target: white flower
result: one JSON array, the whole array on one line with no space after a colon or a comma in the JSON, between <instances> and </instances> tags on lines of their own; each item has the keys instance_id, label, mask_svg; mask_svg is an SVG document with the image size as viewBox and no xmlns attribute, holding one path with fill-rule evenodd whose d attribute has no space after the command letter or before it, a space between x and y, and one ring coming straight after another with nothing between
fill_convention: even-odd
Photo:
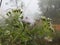
<instances>
[{"instance_id":1,"label":"white flower","mask_svg":"<svg viewBox=\"0 0 60 45\"><path fill-rule=\"evenodd\" d=\"M49 37L44 37L44 39L50 42L52 42L52 38L48 36Z\"/></svg>"},{"instance_id":2,"label":"white flower","mask_svg":"<svg viewBox=\"0 0 60 45\"><path fill-rule=\"evenodd\" d=\"M5 35L10 35L10 31L6 30L4 34Z\"/></svg>"}]
</instances>

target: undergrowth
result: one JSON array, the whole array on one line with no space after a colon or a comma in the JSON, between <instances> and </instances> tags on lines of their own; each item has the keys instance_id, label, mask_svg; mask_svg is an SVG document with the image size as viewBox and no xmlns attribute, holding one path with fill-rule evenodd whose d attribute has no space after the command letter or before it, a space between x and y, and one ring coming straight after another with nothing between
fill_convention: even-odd
<instances>
[{"instance_id":1,"label":"undergrowth","mask_svg":"<svg viewBox=\"0 0 60 45\"><path fill-rule=\"evenodd\" d=\"M36 24L32 28L29 26L30 25L21 21L19 21L23 19L23 15L20 14L24 13L21 10L18 9L10 11L7 13L8 18L5 19L5 21L4 21L5 23L4 24L0 24L0 45L41 45L41 44L44 45L44 44L42 44L42 42L45 43L41 40L46 39L49 40L50 39L52 40L53 38L54 29L52 28L51 20L50 19L43 16L41 18L39 21L36 22ZM21 19L19 20L19 19ZM42 41L42 42L41 42Z\"/></svg>"}]
</instances>

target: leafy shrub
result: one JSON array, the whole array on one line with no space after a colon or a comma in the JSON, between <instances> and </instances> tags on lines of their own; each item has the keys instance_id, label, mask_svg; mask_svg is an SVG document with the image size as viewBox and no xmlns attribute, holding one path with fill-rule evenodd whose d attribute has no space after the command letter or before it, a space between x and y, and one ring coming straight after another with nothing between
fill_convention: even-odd
<instances>
[{"instance_id":1,"label":"leafy shrub","mask_svg":"<svg viewBox=\"0 0 60 45\"><path fill-rule=\"evenodd\" d=\"M47 37L48 38L49 37L49 38L52 38L53 37L53 29L52 29L52 26L49 18L43 17L39 21L36 22L36 24L34 25L34 27L31 28L29 25L30 25L21 21L19 21L19 17L20 19L23 19L23 16L21 15L22 14L22 11L18 9L15 10L13 10L7 13L8 18L7 19L5 19L5 23L4 24L0 25L0 45L40 45L40 43L38 43L40 41L41 42L42 40L41 39L44 39L44 37ZM41 40L41 41L40 40Z\"/></svg>"}]
</instances>

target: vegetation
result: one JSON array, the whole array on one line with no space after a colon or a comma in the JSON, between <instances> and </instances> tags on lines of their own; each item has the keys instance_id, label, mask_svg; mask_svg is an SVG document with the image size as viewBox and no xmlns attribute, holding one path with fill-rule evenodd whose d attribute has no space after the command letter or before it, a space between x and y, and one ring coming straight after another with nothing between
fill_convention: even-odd
<instances>
[{"instance_id":1,"label":"vegetation","mask_svg":"<svg viewBox=\"0 0 60 45\"><path fill-rule=\"evenodd\" d=\"M7 13L8 18L7 19L5 19L5 21L4 21L5 23L4 24L0 24L0 45L45 45L45 43L42 41L46 39L48 41L53 39L53 33L54 33L54 29L52 27L50 19L43 16L43 17L41 17L41 19L35 23L35 25L32 27L29 26L30 25L21 21L19 21L23 19L23 16L21 15L22 14L22 11L18 9L15 10L13 10ZM19 20L19 19L21 19Z\"/></svg>"}]
</instances>

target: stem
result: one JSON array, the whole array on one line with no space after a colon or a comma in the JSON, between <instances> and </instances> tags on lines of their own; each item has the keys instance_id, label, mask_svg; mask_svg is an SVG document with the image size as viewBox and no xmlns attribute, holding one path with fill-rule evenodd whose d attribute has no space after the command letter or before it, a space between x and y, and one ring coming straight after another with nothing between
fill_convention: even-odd
<instances>
[{"instance_id":1,"label":"stem","mask_svg":"<svg viewBox=\"0 0 60 45\"><path fill-rule=\"evenodd\" d=\"M0 2L0 6L1 8L2 0Z\"/></svg>"}]
</instances>

